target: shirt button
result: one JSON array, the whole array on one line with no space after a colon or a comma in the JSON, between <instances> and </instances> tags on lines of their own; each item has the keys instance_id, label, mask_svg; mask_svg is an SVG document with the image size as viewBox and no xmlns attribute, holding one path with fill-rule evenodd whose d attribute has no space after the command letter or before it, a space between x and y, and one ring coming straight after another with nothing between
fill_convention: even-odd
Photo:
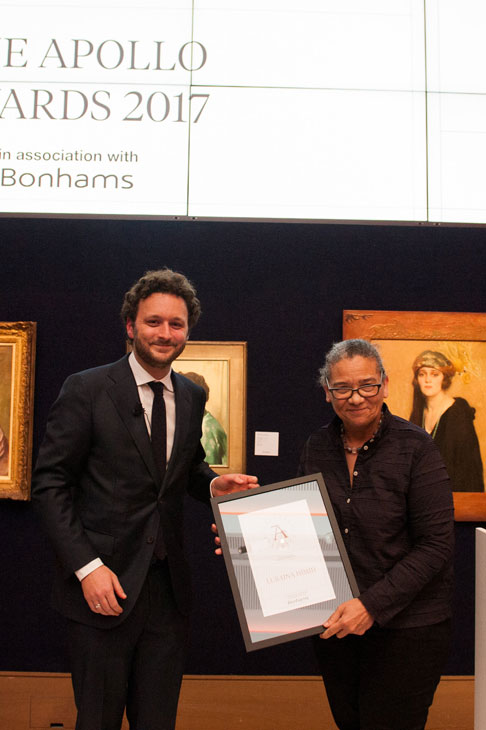
<instances>
[{"instance_id":1,"label":"shirt button","mask_svg":"<svg viewBox=\"0 0 486 730\"><path fill-rule=\"evenodd\" d=\"M366 450L364 451L368 450L369 446L368 448L368 445L364 445L363 448L363 450Z\"/></svg>"},{"instance_id":2,"label":"shirt button","mask_svg":"<svg viewBox=\"0 0 486 730\"><path fill-rule=\"evenodd\" d=\"M350 498L347 498L346 503L349 504L351 500Z\"/></svg>"},{"instance_id":3,"label":"shirt button","mask_svg":"<svg viewBox=\"0 0 486 730\"><path fill-rule=\"evenodd\" d=\"M358 476L358 471L354 471L353 474L353 476Z\"/></svg>"},{"instance_id":4,"label":"shirt button","mask_svg":"<svg viewBox=\"0 0 486 730\"><path fill-rule=\"evenodd\" d=\"M349 530L348 528L345 528L344 531L345 534L348 534Z\"/></svg>"},{"instance_id":5,"label":"shirt button","mask_svg":"<svg viewBox=\"0 0 486 730\"><path fill-rule=\"evenodd\" d=\"M148 537L146 542L148 543L146 544L153 544L154 542L154 538L155 537L151 536L149 537Z\"/></svg>"}]
</instances>

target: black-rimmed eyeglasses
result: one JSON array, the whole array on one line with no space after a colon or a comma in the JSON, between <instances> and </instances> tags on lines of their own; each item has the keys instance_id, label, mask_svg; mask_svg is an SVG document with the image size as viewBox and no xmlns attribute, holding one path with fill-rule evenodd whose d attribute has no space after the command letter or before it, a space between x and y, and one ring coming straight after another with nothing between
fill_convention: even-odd
<instances>
[{"instance_id":1,"label":"black-rimmed eyeglasses","mask_svg":"<svg viewBox=\"0 0 486 730\"><path fill-rule=\"evenodd\" d=\"M377 395L383 383L383 374L379 383L367 384L360 386L357 388L341 387L331 388L326 377L326 381L327 387L333 398L340 400L346 400L351 398L356 391L362 398L369 398Z\"/></svg>"}]
</instances>

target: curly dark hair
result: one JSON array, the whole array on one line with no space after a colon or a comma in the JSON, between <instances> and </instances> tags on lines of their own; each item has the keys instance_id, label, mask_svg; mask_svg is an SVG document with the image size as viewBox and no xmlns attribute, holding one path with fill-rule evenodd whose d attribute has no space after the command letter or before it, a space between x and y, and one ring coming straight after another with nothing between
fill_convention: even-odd
<instances>
[{"instance_id":1,"label":"curly dark hair","mask_svg":"<svg viewBox=\"0 0 486 730\"><path fill-rule=\"evenodd\" d=\"M185 301L188 312L188 325L190 331L197 323L201 313L201 308L199 300L196 295L196 290L192 283L182 274L166 268L158 270L148 271L125 293L120 315L125 325L129 321L134 322L136 318L140 301L155 293L165 293L180 297Z\"/></svg>"}]
</instances>

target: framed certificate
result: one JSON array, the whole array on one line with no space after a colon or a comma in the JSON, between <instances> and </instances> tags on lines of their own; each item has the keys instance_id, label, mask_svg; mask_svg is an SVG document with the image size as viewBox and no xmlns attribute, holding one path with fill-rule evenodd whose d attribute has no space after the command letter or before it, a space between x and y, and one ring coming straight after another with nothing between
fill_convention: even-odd
<instances>
[{"instance_id":1,"label":"framed certificate","mask_svg":"<svg viewBox=\"0 0 486 730\"><path fill-rule=\"evenodd\" d=\"M358 589L322 475L320 473L211 499L227 570L247 651L269 646L322 632L324 622L342 602L359 595Z\"/></svg>"}]
</instances>

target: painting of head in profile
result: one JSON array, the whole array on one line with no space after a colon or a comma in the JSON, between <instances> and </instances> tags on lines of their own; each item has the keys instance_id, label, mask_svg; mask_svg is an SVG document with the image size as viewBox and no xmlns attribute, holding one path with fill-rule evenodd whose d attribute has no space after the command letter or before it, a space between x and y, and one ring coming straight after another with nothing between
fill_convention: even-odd
<instances>
[{"instance_id":1,"label":"painting of head in profile","mask_svg":"<svg viewBox=\"0 0 486 730\"><path fill-rule=\"evenodd\" d=\"M475 427L475 410L464 397L451 395L451 387L455 377L466 376L466 383L471 381L471 374L466 368L467 364L458 355L457 346L454 361L437 349L421 351L412 364L413 378L413 402L410 421L424 428L435 440L444 459L453 487L453 491L472 492L484 492L483 468L479 443ZM463 356L466 351L462 349Z\"/></svg>"},{"instance_id":2,"label":"painting of head in profile","mask_svg":"<svg viewBox=\"0 0 486 730\"><path fill-rule=\"evenodd\" d=\"M226 466L228 462L227 437L227 433L217 418L208 409L208 403L210 395L210 388L204 377L200 374L192 371L188 372L180 371L180 373L191 380L195 383L203 388L206 394L206 406L202 423L202 433L201 442L206 454L206 462L212 465Z\"/></svg>"},{"instance_id":3,"label":"painting of head in profile","mask_svg":"<svg viewBox=\"0 0 486 730\"><path fill-rule=\"evenodd\" d=\"M203 417L201 442L206 454L206 461L219 475L245 471L246 449L246 387L247 347L245 342L188 341L183 352L173 364L173 369L203 388L206 395L205 411Z\"/></svg>"}]
</instances>

